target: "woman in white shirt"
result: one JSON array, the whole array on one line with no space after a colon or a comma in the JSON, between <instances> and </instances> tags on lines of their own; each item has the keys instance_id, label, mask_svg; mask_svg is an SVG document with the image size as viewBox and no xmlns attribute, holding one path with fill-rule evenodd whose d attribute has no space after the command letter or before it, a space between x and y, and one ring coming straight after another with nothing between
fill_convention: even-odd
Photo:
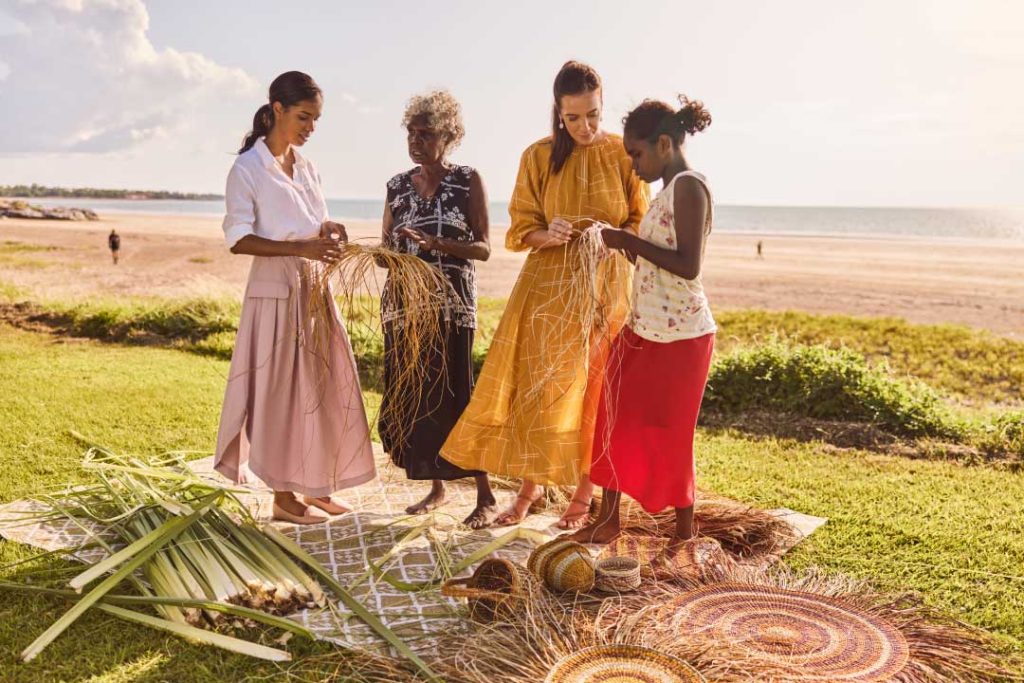
<instances>
[{"instance_id":1,"label":"woman in white shirt","mask_svg":"<svg viewBox=\"0 0 1024 683\"><path fill-rule=\"evenodd\" d=\"M337 259L346 236L344 226L329 220L317 170L298 150L311 136L322 109L322 93L310 76L300 72L287 72L277 77L270 86L268 103L260 107L226 182L225 240L232 253L253 256L221 417L215 461L216 470L236 483L247 483L253 474L274 489L273 517L296 523L317 523L352 509L332 493L372 480L376 476L369 432L355 362L347 334L336 309L326 359L311 347L313 321L308 313L312 269Z\"/></svg>"}]
</instances>

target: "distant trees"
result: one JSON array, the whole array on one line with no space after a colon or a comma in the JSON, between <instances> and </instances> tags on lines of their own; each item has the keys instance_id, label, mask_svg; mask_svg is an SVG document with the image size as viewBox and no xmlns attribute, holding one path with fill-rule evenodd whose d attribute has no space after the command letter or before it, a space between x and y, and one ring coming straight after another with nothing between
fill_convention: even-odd
<instances>
[{"instance_id":1,"label":"distant trees","mask_svg":"<svg viewBox=\"0 0 1024 683\"><path fill-rule=\"evenodd\" d=\"M0 185L0 197L56 197L110 199L159 199L182 200L216 200L223 199L223 195L215 194L186 193L165 191L114 189L50 187L33 183L29 185Z\"/></svg>"}]
</instances>

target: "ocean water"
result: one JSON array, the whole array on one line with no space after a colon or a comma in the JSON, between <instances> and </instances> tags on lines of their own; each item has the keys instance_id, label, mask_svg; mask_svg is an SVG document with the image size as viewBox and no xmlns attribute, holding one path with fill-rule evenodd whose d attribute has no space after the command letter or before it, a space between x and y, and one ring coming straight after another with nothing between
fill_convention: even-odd
<instances>
[{"instance_id":1,"label":"ocean water","mask_svg":"<svg viewBox=\"0 0 1024 683\"><path fill-rule=\"evenodd\" d=\"M715 231L762 234L809 234L840 236L907 237L968 239L1024 240L1024 208L888 208L856 207L776 207L720 205L716 207ZM218 216L223 214L223 201L140 200L32 199L34 203L51 206L74 206L90 208L100 213L131 213L184 214ZM328 203L331 216L340 219L380 220L383 204L381 200L331 199ZM496 225L508 224L508 202L492 202L490 206L491 222Z\"/></svg>"}]
</instances>

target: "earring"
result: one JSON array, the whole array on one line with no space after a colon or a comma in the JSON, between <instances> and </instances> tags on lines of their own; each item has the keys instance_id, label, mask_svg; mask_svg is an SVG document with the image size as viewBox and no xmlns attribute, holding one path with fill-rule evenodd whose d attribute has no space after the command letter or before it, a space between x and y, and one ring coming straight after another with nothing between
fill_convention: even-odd
<instances>
[{"instance_id":1,"label":"earring","mask_svg":"<svg viewBox=\"0 0 1024 683\"><path fill-rule=\"evenodd\" d=\"M564 129L564 121L560 120L559 125L559 129Z\"/></svg>"}]
</instances>

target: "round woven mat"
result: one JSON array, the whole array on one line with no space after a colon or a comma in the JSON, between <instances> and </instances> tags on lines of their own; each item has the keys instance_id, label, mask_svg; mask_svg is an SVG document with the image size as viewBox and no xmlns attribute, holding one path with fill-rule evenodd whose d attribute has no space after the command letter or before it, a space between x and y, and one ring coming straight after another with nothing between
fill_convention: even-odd
<instances>
[{"instance_id":1,"label":"round woven mat","mask_svg":"<svg viewBox=\"0 0 1024 683\"><path fill-rule=\"evenodd\" d=\"M628 645L605 645L585 648L569 655L558 661L545 679L545 683L592 683L596 681L603 683L704 683L705 679L695 670L683 661L648 648Z\"/></svg>"},{"instance_id":2,"label":"round woven mat","mask_svg":"<svg viewBox=\"0 0 1024 683\"><path fill-rule=\"evenodd\" d=\"M685 594L671 603L672 619L688 632L702 632L707 636L749 649L756 654L802 671L806 679L867 682L887 681L904 668L909 658L909 648L904 636L895 626L880 618L866 613L837 599L804 592L732 583L721 583L703 587Z\"/></svg>"}]
</instances>

